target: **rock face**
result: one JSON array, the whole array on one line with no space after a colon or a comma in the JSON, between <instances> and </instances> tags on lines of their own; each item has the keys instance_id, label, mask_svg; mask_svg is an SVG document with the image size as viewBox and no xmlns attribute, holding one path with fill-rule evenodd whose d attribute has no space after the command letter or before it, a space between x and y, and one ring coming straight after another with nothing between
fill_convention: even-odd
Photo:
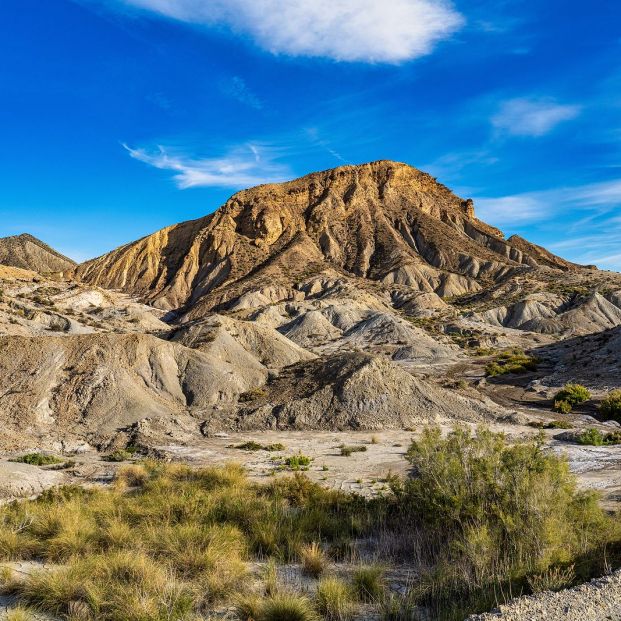
<instances>
[{"instance_id":1,"label":"rock face","mask_svg":"<svg viewBox=\"0 0 621 621\"><path fill-rule=\"evenodd\" d=\"M41 241L28 234L20 234L22 235L0 238L0 264L41 273L60 272L73 269L76 265L74 261L56 251Z\"/></svg>"},{"instance_id":2,"label":"rock face","mask_svg":"<svg viewBox=\"0 0 621 621\"><path fill-rule=\"evenodd\" d=\"M291 283L321 273L351 276L451 296L480 290L482 281L495 281L540 263L564 270L574 269L574 265L520 239L506 241L498 230L474 218L473 201L464 201L426 174L404 164L382 161L360 166L348 166L310 175L285 184L267 185L240 192L211 216L173 226L78 267L76 275L85 282L136 294L160 308L190 310L192 318L227 304L252 288L273 301L292 298Z\"/></svg>"}]
</instances>

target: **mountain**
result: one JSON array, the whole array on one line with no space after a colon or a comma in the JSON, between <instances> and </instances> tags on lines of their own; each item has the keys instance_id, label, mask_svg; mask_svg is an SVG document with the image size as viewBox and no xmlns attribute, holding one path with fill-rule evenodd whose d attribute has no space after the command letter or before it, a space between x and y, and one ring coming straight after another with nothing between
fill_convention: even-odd
<instances>
[{"instance_id":1,"label":"mountain","mask_svg":"<svg viewBox=\"0 0 621 621\"><path fill-rule=\"evenodd\" d=\"M75 274L85 282L138 295L158 308L187 311L199 306L191 315L196 318L207 310L224 307L248 291L267 288L272 301L294 297L290 285L315 275L362 278L388 285L402 285L418 291L434 292L443 297L476 292L489 285L540 266L567 271L578 267L516 236L506 241L500 231L476 219L472 201L462 199L427 174L406 165L386 160L359 166L345 166L281 184L264 185L235 194L219 210L205 218L172 226L80 266Z\"/></svg>"},{"instance_id":2,"label":"mountain","mask_svg":"<svg viewBox=\"0 0 621 621\"><path fill-rule=\"evenodd\" d=\"M621 329L621 275L571 263L520 237L505 238L501 231L477 219L473 202L455 195L431 176L405 164L381 161L314 173L288 183L265 185L238 192L215 212L203 218L174 225L50 278L9 266L0 271L0 417L5 433L0 443L14 447L88 443L101 449L132 443L149 447L196 442L203 436L249 430L325 430L401 429L431 421L518 421L532 416L531 401L541 406L558 385L573 378L601 391L619 384L612 373L598 379L597 360L619 369L617 337L604 345L600 339ZM542 362L517 388L484 378L486 364L509 348L533 352Z\"/></svg>"},{"instance_id":3,"label":"mountain","mask_svg":"<svg viewBox=\"0 0 621 621\"><path fill-rule=\"evenodd\" d=\"M60 272L73 269L76 265L74 261L56 251L48 245L29 234L0 238L0 264L4 265L42 273Z\"/></svg>"}]
</instances>

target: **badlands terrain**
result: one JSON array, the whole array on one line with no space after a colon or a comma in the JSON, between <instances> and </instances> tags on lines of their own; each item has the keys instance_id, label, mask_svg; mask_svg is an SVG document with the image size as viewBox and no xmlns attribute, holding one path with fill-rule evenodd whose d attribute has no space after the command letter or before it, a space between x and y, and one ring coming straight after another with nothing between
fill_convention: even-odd
<instances>
[{"instance_id":1,"label":"badlands terrain","mask_svg":"<svg viewBox=\"0 0 621 621\"><path fill-rule=\"evenodd\" d=\"M213 213L198 220L176 224L79 266L29 235L0 239L0 450L0 497L31 496L60 483L100 484L113 478L117 465L101 458L119 451L202 466L243 462L252 481L270 480L288 454L305 454L313 460L306 475L323 486L372 498L383 493L392 474L406 475L409 466L404 457L410 439L431 423L449 431L455 424L490 427L516 440L543 435L551 450L565 454L582 487L599 490L605 507L614 511L621 496L621 449L616 446L582 446L575 439L587 428L607 434L620 426L600 414L597 405L608 392L621 386L621 275L571 263L520 237L505 238L501 231L477 219L474 202L454 194L430 176L405 164L383 161L315 173L287 183L261 186L237 193ZM593 397L564 415L553 412L554 396L567 381L585 385ZM62 471L7 461L26 452L63 454L72 464ZM502 368L504 351L532 361L517 373L489 373L494 362ZM248 442L281 449L268 451L233 448ZM568 429L538 429L562 418ZM365 447L344 460L342 446Z\"/></svg>"}]
</instances>

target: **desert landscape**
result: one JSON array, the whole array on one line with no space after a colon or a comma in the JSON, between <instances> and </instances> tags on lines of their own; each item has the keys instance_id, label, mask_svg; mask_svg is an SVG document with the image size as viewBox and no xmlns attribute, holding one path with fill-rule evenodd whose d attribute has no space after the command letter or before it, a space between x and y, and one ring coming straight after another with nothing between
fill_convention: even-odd
<instances>
[{"instance_id":1,"label":"desert landscape","mask_svg":"<svg viewBox=\"0 0 621 621\"><path fill-rule=\"evenodd\" d=\"M0 621L621 621L621 72L619 68L621 2L529 0L1 0L0 13Z\"/></svg>"},{"instance_id":2,"label":"desert landscape","mask_svg":"<svg viewBox=\"0 0 621 621\"><path fill-rule=\"evenodd\" d=\"M460 619L501 606L501 611L472 619L621 619L621 534L618 513L621 496L621 274L571 263L522 238L509 237L477 218L477 206L408 164L380 161L318 172L286 183L261 185L235 194L210 216L174 225L79 265L28 234L0 239L0 450L0 552L4 618L144 620L191 619Z\"/></svg>"}]
</instances>

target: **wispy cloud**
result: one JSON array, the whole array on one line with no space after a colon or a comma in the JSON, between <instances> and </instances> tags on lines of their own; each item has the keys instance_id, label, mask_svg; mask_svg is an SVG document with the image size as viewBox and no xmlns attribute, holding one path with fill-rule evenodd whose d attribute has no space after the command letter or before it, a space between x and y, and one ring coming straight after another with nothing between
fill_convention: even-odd
<instances>
[{"instance_id":1,"label":"wispy cloud","mask_svg":"<svg viewBox=\"0 0 621 621\"><path fill-rule=\"evenodd\" d=\"M588 218L596 217L621 207L621 179L579 186L558 188L501 197L481 197L476 199L477 216L481 219L497 226L523 225L552 219L564 213L574 215L581 212ZM566 222L565 227L573 226Z\"/></svg>"},{"instance_id":2,"label":"wispy cloud","mask_svg":"<svg viewBox=\"0 0 621 621\"><path fill-rule=\"evenodd\" d=\"M125 144L123 146L132 158L159 169L173 172L173 178L178 188L185 189L196 187L221 187L237 189L268 183L284 181L292 176L290 169L277 161L278 152L270 146L254 144L250 144L232 149L225 156L217 158L196 158L160 145L154 150L142 148L132 148Z\"/></svg>"},{"instance_id":3,"label":"wispy cloud","mask_svg":"<svg viewBox=\"0 0 621 621\"><path fill-rule=\"evenodd\" d=\"M224 94L233 99L256 110L262 110L264 106L262 101L248 85L242 77L238 76L234 76L229 80L223 81L221 84L221 89Z\"/></svg>"},{"instance_id":4,"label":"wispy cloud","mask_svg":"<svg viewBox=\"0 0 621 621\"><path fill-rule=\"evenodd\" d=\"M176 20L203 25L225 25L234 31L250 37L258 46L275 54L329 58L341 61L353 61L398 63L429 54L438 42L447 38L466 22L449 0L391 0L385 3L374 0L259 0L99 0L108 3L112 2L138 7Z\"/></svg>"},{"instance_id":5,"label":"wispy cloud","mask_svg":"<svg viewBox=\"0 0 621 621\"><path fill-rule=\"evenodd\" d=\"M492 125L499 133L517 136L539 137L548 133L561 123L575 118L581 113L581 107L577 105L560 104L551 99L543 98L515 98L503 102L497 112L491 118Z\"/></svg>"}]
</instances>

